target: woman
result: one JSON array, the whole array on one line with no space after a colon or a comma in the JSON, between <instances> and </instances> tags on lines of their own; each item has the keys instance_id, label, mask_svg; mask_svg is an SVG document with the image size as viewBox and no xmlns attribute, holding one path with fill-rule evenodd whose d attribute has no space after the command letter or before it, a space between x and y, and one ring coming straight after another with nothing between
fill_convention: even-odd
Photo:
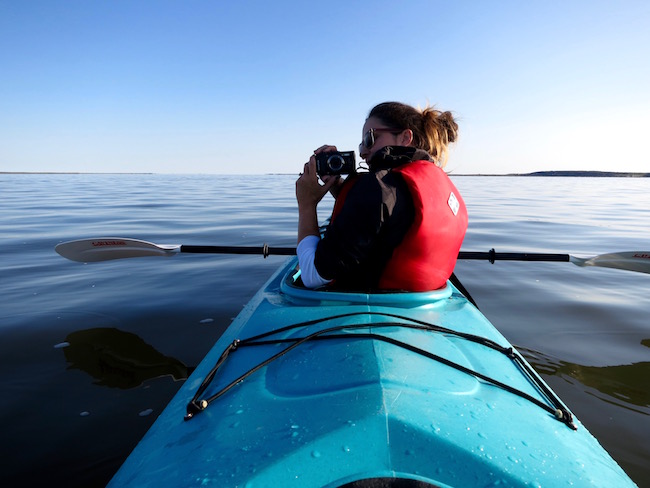
<instances>
[{"instance_id":1,"label":"woman","mask_svg":"<svg viewBox=\"0 0 650 488\"><path fill-rule=\"evenodd\" d=\"M343 182L339 177L323 177L323 186L317 180L315 155L310 158L295 185L299 211L298 240L298 254L303 284L311 288L327 284L345 289L361 291L385 290L426 291L443 287L453 270L467 227L467 212L461 196L442 169L446 163L449 144L456 140L458 127L450 112L440 112L431 107L420 110L398 102L386 102L376 106L371 110L362 130L361 157L367 161L369 172L354 175ZM329 190L337 198L330 224L321 240L318 226L317 205ZM336 146L321 146L315 153L336 151Z\"/></svg>"}]
</instances>

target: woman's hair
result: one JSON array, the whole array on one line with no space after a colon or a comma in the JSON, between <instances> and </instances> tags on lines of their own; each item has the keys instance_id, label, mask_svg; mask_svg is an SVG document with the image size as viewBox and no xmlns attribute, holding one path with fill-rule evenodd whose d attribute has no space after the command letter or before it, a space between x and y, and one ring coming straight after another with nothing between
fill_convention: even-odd
<instances>
[{"instance_id":1,"label":"woman's hair","mask_svg":"<svg viewBox=\"0 0 650 488\"><path fill-rule=\"evenodd\" d=\"M458 127L450 111L441 112L430 105L421 110L399 102L386 102L375 106L370 112L368 116L378 118L389 127L401 130L410 129L413 133L413 146L428 152L439 166L444 167L447 161L449 144L457 141Z\"/></svg>"}]
</instances>

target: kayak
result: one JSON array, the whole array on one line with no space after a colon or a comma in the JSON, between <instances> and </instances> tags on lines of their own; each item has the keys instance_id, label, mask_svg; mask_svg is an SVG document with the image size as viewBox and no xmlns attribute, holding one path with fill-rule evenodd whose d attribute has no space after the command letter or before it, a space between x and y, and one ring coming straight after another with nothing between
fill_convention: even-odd
<instances>
[{"instance_id":1,"label":"kayak","mask_svg":"<svg viewBox=\"0 0 650 488\"><path fill-rule=\"evenodd\" d=\"M452 282L433 292L364 294L327 290L310 290L301 286L296 258L290 258L251 299L167 406L112 479L109 486L330 487L396 487L577 486L628 487L634 483L508 341Z\"/></svg>"}]
</instances>

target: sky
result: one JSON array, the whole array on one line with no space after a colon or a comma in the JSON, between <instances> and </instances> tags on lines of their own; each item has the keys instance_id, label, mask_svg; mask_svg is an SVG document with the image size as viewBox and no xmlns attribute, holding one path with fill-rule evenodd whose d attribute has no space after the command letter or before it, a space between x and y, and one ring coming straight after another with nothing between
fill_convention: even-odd
<instances>
[{"instance_id":1,"label":"sky","mask_svg":"<svg viewBox=\"0 0 650 488\"><path fill-rule=\"evenodd\" d=\"M650 172L649 140L650 120L650 1L546 0L535 1L339 0L327 1L177 0L0 0L0 172L108 172L222 174L298 173L315 149L326 143L357 152L364 120L375 103L396 100L422 108L429 104L453 113L459 125L459 139L451 150L447 170L457 174L503 174L553 170Z\"/></svg>"}]
</instances>

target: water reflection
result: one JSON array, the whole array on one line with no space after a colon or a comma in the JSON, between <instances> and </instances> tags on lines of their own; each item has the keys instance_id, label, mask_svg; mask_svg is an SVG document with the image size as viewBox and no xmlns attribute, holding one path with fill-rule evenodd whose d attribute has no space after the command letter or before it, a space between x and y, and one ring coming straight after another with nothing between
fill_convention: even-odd
<instances>
[{"instance_id":1,"label":"water reflection","mask_svg":"<svg viewBox=\"0 0 650 488\"><path fill-rule=\"evenodd\" d=\"M650 415L648 408L650 404L650 362L640 362L629 364L599 367L575 364L550 357L536 351L523 348L517 348L540 374L560 377L571 382L570 378L576 380L582 384L595 389L607 396L601 399L646 415ZM650 339L645 339L641 343L646 346L650 346Z\"/></svg>"},{"instance_id":2,"label":"water reflection","mask_svg":"<svg viewBox=\"0 0 650 488\"><path fill-rule=\"evenodd\" d=\"M140 386L144 381L164 376L171 376L176 380L182 380L188 377L192 369L176 359L162 354L135 334L119 330L115 328L93 328L72 332L66 338L66 346L63 350L66 359L70 364L69 368L82 370L95 378L94 384L116 388L128 389Z\"/></svg>"}]
</instances>

